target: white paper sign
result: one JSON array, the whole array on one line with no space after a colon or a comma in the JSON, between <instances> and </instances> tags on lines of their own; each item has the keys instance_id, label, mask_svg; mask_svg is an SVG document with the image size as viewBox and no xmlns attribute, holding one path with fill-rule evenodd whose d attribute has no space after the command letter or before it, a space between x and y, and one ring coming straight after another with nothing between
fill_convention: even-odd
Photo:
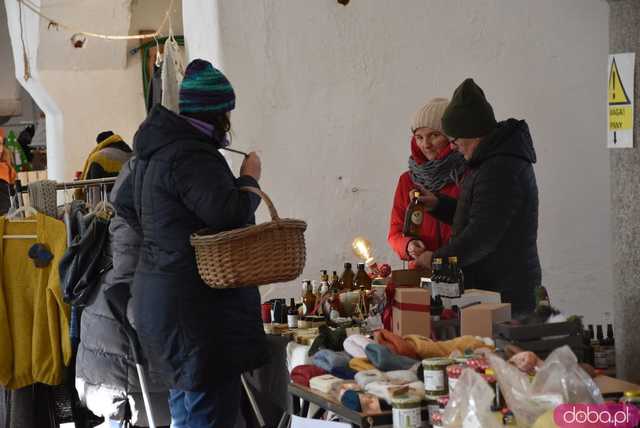
<instances>
[{"instance_id":1,"label":"white paper sign","mask_svg":"<svg viewBox=\"0 0 640 428\"><path fill-rule=\"evenodd\" d=\"M634 112L634 77L635 53L623 53L617 54L609 55L608 68L608 112L607 116L608 126L608 133L607 144L608 148L630 148L634 147L633 140Z\"/></svg>"}]
</instances>

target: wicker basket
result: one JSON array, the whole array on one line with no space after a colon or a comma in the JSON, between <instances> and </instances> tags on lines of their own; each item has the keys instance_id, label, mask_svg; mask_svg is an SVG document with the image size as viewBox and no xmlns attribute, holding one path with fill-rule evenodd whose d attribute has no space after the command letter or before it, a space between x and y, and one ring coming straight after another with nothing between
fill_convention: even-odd
<instances>
[{"instance_id":1,"label":"wicker basket","mask_svg":"<svg viewBox=\"0 0 640 428\"><path fill-rule=\"evenodd\" d=\"M204 282L214 288L227 288L250 287L289 281L298 278L302 272L306 261L306 251L304 235L307 226L304 221L292 219L281 219L269 197L259 189L254 187L243 187L239 190L255 193L261 197L269 209L272 221L257 225L214 234L206 234L206 231L199 232L191 236L191 243L195 250L199 273Z\"/></svg>"}]
</instances>

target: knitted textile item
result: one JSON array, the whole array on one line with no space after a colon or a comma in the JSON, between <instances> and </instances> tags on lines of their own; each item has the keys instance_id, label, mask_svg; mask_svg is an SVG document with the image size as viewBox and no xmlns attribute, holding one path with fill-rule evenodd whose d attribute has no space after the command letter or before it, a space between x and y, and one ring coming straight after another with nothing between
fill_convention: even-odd
<instances>
[{"instance_id":1,"label":"knitted textile item","mask_svg":"<svg viewBox=\"0 0 640 428\"><path fill-rule=\"evenodd\" d=\"M335 385L343 383L343 381L329 374L324 374L326 375L317 376L310 379L309 384L310 388L315 389L321 392L326 394L330 393Z\"/></svg>"},{"instance_id":2,"label":"knitted textile item","mask_svg":"<svg viewBox=\"0 0 640 428\"><path fill-rule=\"evenodd\" d=\"M349 365L350 368L359 372L361 371L365 371L375 369L375 368L367 358L354 358L350 360Z\"/></svg>"},{"instance_id":3,"label":"knitted textile item","mask_svg":"<svg viewBox=\"0 0 640 428\"><path fill-rule=\"evenodd\" d=\"M375 331L375 337L376 343L383 345L390 349L394 354L401 355L414 359L418 359L418 356L414 348L405 340L401 337L387 330L383 330Z\"/></svg>"},{"instance_id":4,"label":"knitted textile item","mask_svg":"<svg viewBox=\"0 0 640 428\"><path fill-rule=\"evenodd\" d=\"M374 342L366 336L355 334L347 337L344 342L343 346L345 351L353 357L358 358L366 358L366 354L364 350L367 345Z\"/></svg>"},{"instance_id":5,"label":"knitted textile item","mask_svg":"<svg viewBox=\"0 0 640 428\"><path fill-rule=\"evenodd\" d=\"M487 100L483 91L472 79L468 78L457 87L451 100L442 117L442 126L445 134L452 138L477 138L487 136L496 128L497 124L494 114L493 108Z\"/></svg>"},{"instance_id":6,"label":"knitted textile item","mask_svg":"<svg viewBox=\"0 0 640 428\"><path fill-rule=\"evenodd\" d=\"M337 352L344 350L343 345L346 338L346 331L344 327L339 327L334 330L327 326L324 325L319 327L319 334L313 342L309 351L309 356L312 356L321 349L329 349Z\"/></svg>"},{"instance_id":7,"label":"knitted textile item","mask_svg":"<svg viewBox=\"0 0 640 428\"><path fill-rule=\"evenodd\" d=\"M491 348L484 341L472 336L463 336L447 341L435 341L419 335L410 335L403 337L411 346L420 358L447 357L455 350L465 353L466 350L474 350L480 348Z\"/></svg>"},{"instance_id":8,"label":"knitted textile item","mask_svg":"<svg viewBox=\"0 0 640 428\"><path fill-rule=\"evenodd\" d=\"M408 370L397 370L391 371L385 373L386 380L393 384L400 385L404 385L412 383L418 381L418 376L414 371Z\"/></svg>"},{"instance_id":9,"label":"knitted textile item","mask_svg":"<svg viewBox=\"0 0 640 428\"><path fill-rule=\"evenodd\" d=\"M175 113L179 113L179 89L185 73L185 69L184 60L178 44L175 39L169 38L164 45L164 57L161 75L162 83L162 105Z\"/></svg>"},{"instance_id":10,"label":"knitted textile item","mask_svg":"<svg viewBox=\"0 0 640 428\"><path fill-rule=\"evenodd\" d=\"M399 391L406 391L401 394L403 395L409 395L419 397L424 397L424 383L419 381L414 382L406 385L398 386L385 381L371 382L365 387L365 391L378 397L385 400L387 403L391 403L393 395Z\"/></svg>"},{"instance_id":11,"label":"knitted textile item","mask_svg":"<svg viewBox=\"0 0 640 428\"><path fill-rule=\"evenodd\" d=\"M346 380L353 380L357 372L348 367L336 367L332 369L330 373L336 377Z\"/></svg>"},{"instance_id":12,"label":"knitted textile item","mask_svg":"<svg viewBox=\"0 0 640 428\"><path fill-rule=\"evenodd\" d=\"M355 379L358 384L363 387L372 382L380 381L384 381L387 379L384 373L376 369L370 369L372 370L361 371L355 375Z\"/></svg>"},{"instance_id":13,"label":"knitted textile item","mask_svg":"<svg viewBox=\"0 0 640 428\"><path fill-rule=\"evenodd\" d=\"M419 361L401 355L397 355L393 353L385 346L377 344L369 344L365 350L369 360L375 367L382 371L401 370L405 370L409 369Z\"/></svg>"},{"instance_id":14,"label":"knitted textile item","mask_svg":"<svg viewBox=\"0 0 640 428\"><path fill-rule=\"evenodd\" d=\"M412 120L411 129L412 132L420 128L427 127L442 132L442 117L446 109L449 104L449 100L445 98L434 98L430 100L416 112Z\"/></svg>"},{"instance_id":15,"label":"knitted textile item","mask_svg":"<svg viewBox=\"0 0 640 428\"><path fill-rule=\"evenodd\" d=\"M327 374L325 370L313 365L301 365L296 367L295 367L291 373L291 379L293 383L304 386L309 387L309 382L311 378L322 375Z\"/></svg>"},{"instance_id":16,"label":"knitted textile item","mask_svg":"<svg viewBox=\"0 0 640 428\"><path fill-rule=\"evenodd\" d=\"M324 349L317 352L312 358L313 364L319 367L328 372L330 372L336 368L341 368L346 369L349 365L350 357L344 352L336 352L328 349Z\"/></svg>"},{"instance_id":17,"label":"knitted textile item","mask_svg":"<svg viewBox=\"0 0 640 428\"><path fill-rule=\"evenodd\" d=\"M192 112L202 112L223 113L233 110L235 106L235 94L230 82L223 73L211 65L211 63L201 59L194 59L187 67L180 87L179 106L181 114Z\"/></svg>"},{"instance_id":18,"label":"knitted textile item","mask_svg":"<svg viewBox=\"0 0 640 428\"><path fill-rule=\"evenodd\" d=\"M44 180L30 183L28 187L29 191L29 197L32 207L36 209L37 211L54 218L58 218L57 201L56 182L51 180Z\"/></svg>"}]
</instances>

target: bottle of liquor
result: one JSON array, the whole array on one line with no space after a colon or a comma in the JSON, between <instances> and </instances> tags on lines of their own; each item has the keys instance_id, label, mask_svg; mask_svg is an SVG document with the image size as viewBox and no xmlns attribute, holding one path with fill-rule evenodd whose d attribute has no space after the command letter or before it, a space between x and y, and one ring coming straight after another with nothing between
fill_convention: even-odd
<instances>
[{"instance_id":1,"label":"bottle of liquor","mask_svg":"<svg viewBox=\"0 0 640 428\"><path fill-rule=\"evenodd\" d=\"M438 257L433 259L432 264L432 272L431 281L434 282L441 282L442 271L443 265L443 259Z\"/></svg>"},{"instance_id":2,"label":"bottle of liquor","mask_svg":"<svg viewBox=\"0 0 640 428\"><path fill-rule=\"evenodd\" d=\"M298 310L295 304L294 298L290 298L290 305L288 309L287 316L287 323L289 328L297 328L298 326L298 319L299 317Z\"/></svg>"},{"instance_id":3,"label":"bottle of liquor","mask_svg":"<svg viewBox=\"0 0 640 428\"><path fill-rule=\"evenodd\" d=\"M319 293L320 297L324 296L329 290L329 277L327 271L328 270L321 270L320 284L319 289Z\"/></svg>"},{"instance_id":4,"label":"bottle of liquor","mask_svg":"<svg viewBox=\"0 0 640 428\"><path fill-rule=\"evenodd\" d=\"M584 333L584 337L583 344L585 351L585 362L590 365L594 366L594 350L592 346L592 341L595 340L595 333L593 324L588 324L588 329Z\"/></svg>"},{"instance_id":5,"label":"bottle of liquor","mask_svg":"<svg viewBox=\"0 0 640 428\"><path fill-rule=\"evenodd\" d=\"M306 279L305 284L305 295L304 293L303 298L304 316L311 315L315 307L316 299L314 292L313 294L313 289L312 282Z\"/></svg>"},{"instance_id":6,"label":"bottle of liquor","mask_svg":"<svg viewBox=\"0 0 640 428\"><path fill-rule=\"evenodd\" d=\"M364 263L358 263L357 267L357 271L355 279L355 284L354 289L358 290L362 289L367 290L371 290L372 280L366 272Z\"/></svg>"},{"instance_id":7,"label":"bottle of liquor","mask_svg":"<svg viewBox=\"0 0 640 428\"><path fill-rule=\"evenodd\" d=\"M348 262L344 264L344 271L342 274L340 281L341 285L341 289L344 291L349 291L353 289L354 283L354 277L355 275L352 269L352 264Z\"/></svg>"},{"instance_id":8,"label":"bottle of liquor","mask_svg":"<svg viewBox=\"0 0 640 428\"><path fill-rule=\"evenodd\" d=\"M616 373L616 359L615 340L614 336L613 327L611 323L607 323L607 335L606 340L608 348L608 364L610 373L607 374L615 377Z\"/></svg>"},{"instance_id":9,"label":"bottle of liquor","mask_svg":"<svg viewBox=\"0 0 640 428\"><path fill-rule=\"evenodd\" d=\"M608 353L604 339L603 329L602 325L597 325L596 330L596 338L594 346L594 367L597 369L601 369L606 370L608 367Z\"/></svg>"},{"instance_id":10,"label":"bottle of liquor","mask_svg":"<svg viewBox=\"0 0 640 428\"><path fill-rule=\"evenodd\" d=\"M419 191L414 191L412 195L410 204L407 208L403 229L404 236L420 239L420 235L425 213L425 206L419 199L421 195Z\"/></svg>"},{"instance_id":11,"label":"bottle of liquor","mask_svg":"<svg viewBox=\"0 0 640 428\"><path fill-rule=\"evenodd\" d=\"M330 291L335 293L339 292L340 288L340 280L337 271L333 271L332 274L330 284Z\"/></svg>"},{"instance_id":12,"label":"bottle of liquor","mask_svg":"<svg viewBox=\"0 0 640 428\"><path fill-rule=\"evenodd\" d=\"M458 257L454 256L448 258L448 282L453 284L457 284L457 296L452 297L459 297L464 291L464 276L462 270L459 266L458 261Z\"/></svg>"}]
</instances>

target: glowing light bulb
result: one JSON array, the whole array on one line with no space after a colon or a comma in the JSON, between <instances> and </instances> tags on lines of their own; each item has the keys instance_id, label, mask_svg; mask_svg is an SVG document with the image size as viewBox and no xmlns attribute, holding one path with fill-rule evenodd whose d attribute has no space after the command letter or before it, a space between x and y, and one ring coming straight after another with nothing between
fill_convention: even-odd
<instances>
[{"instance_id":1,"label":"glowing light bulb","mask_svg":"<svg viewBox=\"0 0 640 428\"><path fill-rule=\"evenodd\" d=\"M362 237L357 237L353 240L352 247L354 252L356 256L364 260L367 265L370 265L374 263L374 260L372 252L372 246L370 242L366 238Z\"/></svg>"}]
</instances>

